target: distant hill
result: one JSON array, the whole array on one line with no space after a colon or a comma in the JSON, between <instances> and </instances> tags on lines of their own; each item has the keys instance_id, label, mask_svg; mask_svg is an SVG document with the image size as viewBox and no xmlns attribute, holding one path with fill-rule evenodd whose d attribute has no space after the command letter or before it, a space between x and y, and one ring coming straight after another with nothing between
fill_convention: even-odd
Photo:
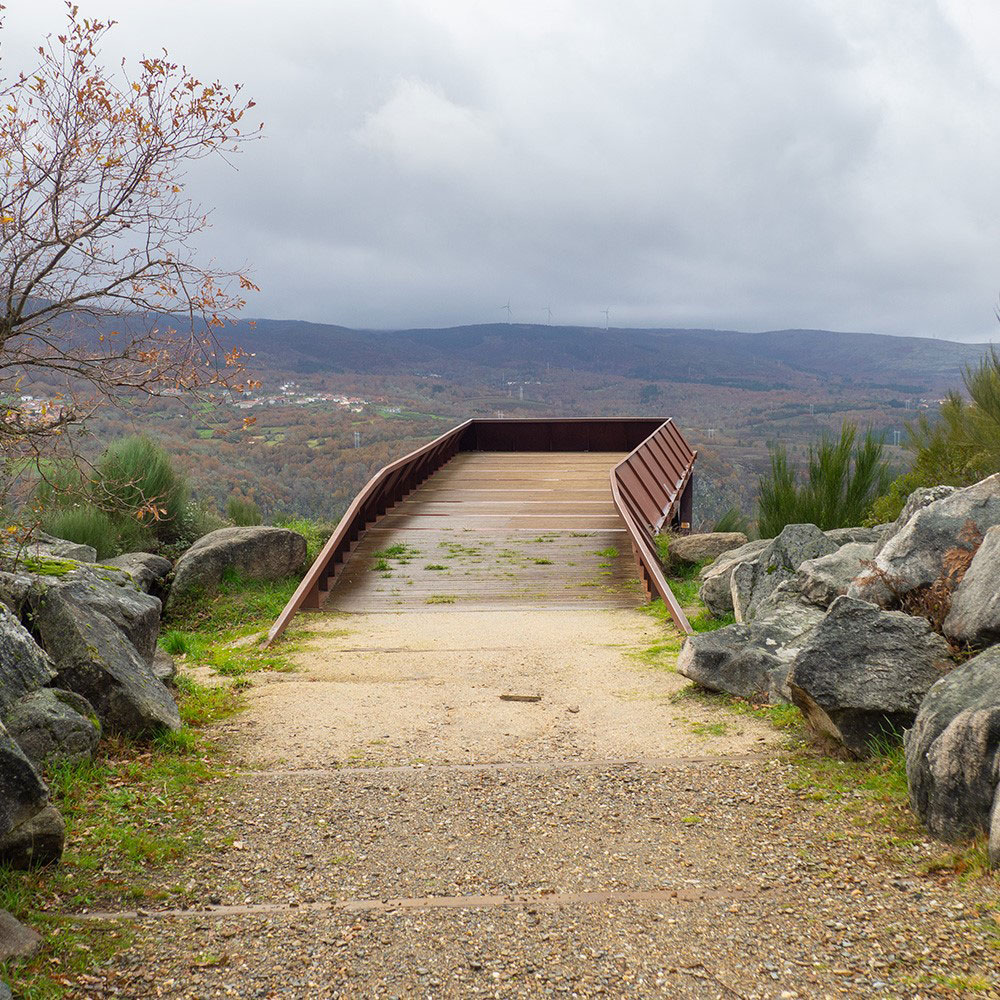
<instances>
[{"instance_id":1,"label":"distant hill","mask_svg":"<svg viewBox=\"0 0 1000 1000\"><path fill-rule=\"evenodd\" d=\"M962 366L979 359L989 346L930 339L814 330L785 330L754 333L721 330L596 328L514 324L488 324L436 329L370 331L307 322L263 319L239 322L226 336L256 354L256 368L291 374L432 374L463 379L527 378L551 370L597 373L637 379L766 388L802 389L818 381L859 388L869 386L912 394L938 393L959 383Z\"/></svg>"}]
</instances>

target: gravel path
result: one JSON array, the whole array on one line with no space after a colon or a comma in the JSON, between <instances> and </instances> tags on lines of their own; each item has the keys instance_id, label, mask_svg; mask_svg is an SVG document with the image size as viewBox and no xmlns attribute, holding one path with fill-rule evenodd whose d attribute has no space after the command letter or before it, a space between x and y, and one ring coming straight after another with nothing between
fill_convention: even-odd
<instances>
[{"instance_id":1,"label":"gravel path","mask_svg":"<svg viewBox=\"0 0 1000 1000\"><path fill-rule=\"evenodd\" d=\"M863 799L832 805L799 788L800 771L772 729L756 718L669 697L683 686L677 675L631 654L663 638L662 626L636 611L388 614L327 617L299 657L300 673L270 677L251 692L251 709L226 729L243 769L218 800L209 844L183 871L162 872L164 890L181 881L199 903L192 911L138 913L136 941L88 995L135 997L365 998L566 997L768 998L1000 996L1000 911L993 881L921 874L921 864L942 850L917 834L893 842L868 820ZM541 702L501 702L499 695L529 689Z\"/></svg>"}]
</instances>

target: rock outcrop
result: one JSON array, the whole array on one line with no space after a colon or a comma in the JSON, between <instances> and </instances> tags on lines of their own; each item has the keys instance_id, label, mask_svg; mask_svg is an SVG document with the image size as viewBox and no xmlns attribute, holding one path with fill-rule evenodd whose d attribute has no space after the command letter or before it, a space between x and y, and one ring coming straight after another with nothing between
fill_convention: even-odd
<instances>
[{"instance_id":1,"label":"rock outcrop","mask_svg":"<svg viewBox=\"0 0 1000 1000\"><path fill-rule=\"evenodd\" d=\"M912 724L927 690L952 666L949 643L932 631L928 621L898 612L886 612L872 604L845 596L837 598L822 621L806 637L789 671L788 681L792 699L813 729L836 740L858 757L869 754L871 740L897 734Z\"/></svg>"},{"instance_id":2,"label":"rock outcrop","mask_svg":"<svg viewBox=\"0 0 1000 1000\"><path fill-rule=\"evenodd\" d=\"M306 557L306 540L296 532L276 527L225 527L208 534L199 540L180 557L176 564L168 602L168 608L192 595L213 592L228 570L246 579L279 580L295 574L301 569Z\"/></svg>"},{"instance_id":3,"label":"rock outcrop","mask_svg":"<svg viewBox=\"0 0 1000 1000\"><path fill-rule=\"evenodd\" d=\"M803 562L837 551L838 546L813 524L794 524L786 526L752 561L745 561L734 567L731 576L731 593L733 612L737 622L752 620L762 603L775 591L779 584L792 579Z\"/></svg>"},{"instance_id":4,"label":"rock outcrop","mask_svg":"<svg viewBox=\"0 0 1000 1000\"><path fill-rule=\"evenodd\" d=\"M724 553L729 552L746 544L748 540L746 535L740 532L712 532L686 535L671 536L669 546L669 557L672 562L691 565L715 559Z\"/></svg>"},{"instance_id":5,"label":"rock outcrop","mask_svg":"<svg viewBox=\"0 0 1000 1000\"><path fill-rule=\"evenodd\" d=\"M52 660L56 671L54 685L83 695L93 706L105 731L145 737L166 729L179 729L180 720L176 705L167 688L156 678L151 669L159 623L160 601L135 589L127 575L118 570L102 570L80 566L60 577L38 577L29 595L33 625L39 641Z\"/></svg>"},{"instance_id":6,"label":"rock outcrop","mask_svg":"<svg viewBox=\"0 0 1000 1000\"><path fill-rule=\"evenodd\" d=\"M38 952L42 945L42 938L38 933L20 922L5 910L0 910L0 962L5 962L12 958L30 957ZM3 1000L3 995L0 991L0 1000Z\"/></svg>"},{"instance_id":7,"label":"rock outcrop","mask_svg":"<svg viewBox=\"0 0 1000 1000\"><path fill-rule=\"evenodd\" d=\"M17 702L26 695L51 682L55 675L55 671L49 659L38 646L29 632L5 605L0 604L0 718L4 718Z\"/></svg>"},{"instance_id":8,"label":"rock outcrop","mask_svg":"<svg viewBox=\"0 0 1000 1000\"><path fill-rule=\"evenodd\" d=\"M880 545L887 536L893 525L884 524L871 527L850 527L831 529L824 532L829 539L839 546L854 543L869 544L875 546Z\"/></svg>"},{"instance_id":9,"label":"rock outcrop","mask_svg":"<svg viewBox=\"0 0 1000 1000\"><path fill-rule=\"evenodd\" d=\"M701 582L699 597L714 616L721 617L732 614L731 578L734 568L744 562L756 559L769 544L771 539L753 541L721 555L699 572Z\"/></svg>"},{"instance_id":10,"label":"rock outcrop","mask_svg":"<svg viewBox=\"0 0 1000 1000\"><path fill-rule=\"evenodd\" d=\"M106 565L115 567L129 574L138 589L162 599L166 593L166 579L173 567L171 561L157 554L142 552L134 552L121 555L107 560Z\"/></svg>"},{"instance_id":11,"label":"rock outcrop","mask_svg":"<svg viewBox=\"0 0 1000 1000\"><path fill-rule=\"evenodd\" d=\"M994 526L988 530L963 579L952 596L951 608L943 626L944 633L954 641L978 647L1000 642L1000 526Z\"/></svg>"},{"instance_id":12,"label":"rock outcrop","mask_svg":"<svg viewBox=\"0 0 1000 1000\"><path fill-rule=\"evenodd\" d=\"M91 546L57 538L42 532L37 532L25 547L22 554L38 559L65 559L88 563L96 562L97 550Z\"/></svg>"},{"instance_id":13,"label":"rock outcrop","mask_svg":"<svg viewBox=\"0 0 1000 1000\"><path fill-rule=\"evenodd\" d=\"M6 725L8 732L35 767L39 768L47 761L79 761L91 758L100 738L101 727L93 707L82 695L60 689L42 688L27 695L18 702L6 718Z\"/></svg>"},{"instance_id":14,"label":"rock outcrop","mask_svg":"<svg viewBox=\"0 0 1000 1000\"><path fill-rule=\"evenodd\" d=\"M4 727L0 724L0 861L18 869L57 861L61 854L64 836L64 826L58 812L49 802L48 790L34 767Z\"/></svg>"},{"instance_id":15,"label":"rock outcrop","mask_svg":"<svg viewBox=\"0 0 1000 1000\"><path fill-rule=\"evenodd\" d=\"M165 684L171 683L177 675L177 667L173 657L161 649L157 649L151 668L155 677Z\"/></svg>"},{"instance_id":16,"label":"rock outcrop","mask_svg":"<svg viewBox=\"0 0 1000 1000\"><path fill-rule=\"evenodd\" d=\"M65 823L57 808L51 802L0 839L0 859L16 869L26 869L58 862L62 855L65 839Z\"/></svg>"},{"instance_id":17,"label":"rock outcrop","mask_svg":"<svg viewBox=\"0 0 1000 1000\"><path fill-rule=\"evenodd\" d=\"M994 646L957 667L935 683L926 696L912 728L905 735L906 766L911 802L915 811L933 834L947 840L961 839L969 835L991 830L1000 774L1000 646ZM999 853L992 859L994 864L1000 863Z\"/></svg>"},{"instance_id":18,"label":"rock outcrop","mask_svg":"<svg viewBox=\"0 0 1000 1000\"><path fill-rule=\"evenodd\" d=\"M677 671L707 689L733 694L755 701L788 701L786 676L804 638L823 618L823 610L790 593L752 621L690 636L678 656Z\"/></svg>"},{"instance_id":19,"label":"rock outcrop","mask_svg":"<svg viewBox=\"0 0 1000 1000\"><path fill-rule=\"evenodd\" d=\"M956 492L956 487L942 485L915 489L908 497L900 513L895 521L889 525L881 540L876 546L876 554L893 538L903 529L914 514L925 507Z\"/></svg>"},{"instance_id":20,"label":"rock outcrop","mask_svg":"<svg viewBox=\"0 0 1000 1000\"><path fill-rule=\"evenodd\" d=\"M794 578L794 586L809 601L821 607L829 607L837 597L845 594L852 581L865 570L865 564L874 557L875 543L848 542L833 552L804 562L799 567Z\"/></svg>"},{"instance_id":21,"label":"rock outcrop","mask_svg":"<svg viewBox=\"0 0 1000 1000\"><path fill-rule=\"evenodd\" d=\"M969 525L983 533L1000 522L1000 473L969 487L950 491L917 508L903 525L876 552L873 570L858 578L847 591L850 596L887 606L900 596L931 584L940 578L945 570L944 559L949 550L963 545L963 535ZM935 493L925 491L914 503L919 504Z\"/></svg>"}]
</instances>

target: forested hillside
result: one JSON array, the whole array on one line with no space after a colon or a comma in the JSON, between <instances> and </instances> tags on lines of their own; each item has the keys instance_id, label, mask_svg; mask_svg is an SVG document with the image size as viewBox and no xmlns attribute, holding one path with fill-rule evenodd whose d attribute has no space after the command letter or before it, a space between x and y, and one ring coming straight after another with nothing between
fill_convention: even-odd
<instances>
[{"instance_id":1,"label":"forested hillside","mask_svg":"<svg viewBox=\"0 0 1000 1000\"><path fill-rule=\"evenodd\" d=\"M242 400L189 405L172 398L148 401L122 413L104 410L92 422L88 447L95 452L108 438L139 430L155 434L191 478L195 498L219 510L233 494L256 500L267 515L296 514L335 519L375 469L469 416L612 415L628 413L673 416L700 450L696 517L708 521L734 503L750 511L769 444L784 441L795 460L823 430L838 431L844 417L884 432L891 447L917 412L933 412L943 391L960 383L961 366L981 356L984 347L936 340L808 331L754 334L715 331L609 330L502 324L441 330L363 331L307 323L261 320L231 327L225 335L254 354L249 363L263 386ZM888 449L902 465L900 450Z\"/></svg>"},{"instance_id":2,"label":"forested hillside","mask_svg":"<svg viewBox=\"0 0 1000 1000\"><path fill-rule=\"evenodd\" d=\"M953 384L958 366L981 355L981 346L917 337L895 337L816 330L788 330L753 333L733 331L673 329L607 329L511 324L472 325L453 328L365 331L331 325L263 319L238 323L231 334L233 341L254 352L262 365L300 374L341 373L386 374L426 371L459 378L523 377L551 369L606 374L638 379L761 387L803 387L817 377L852 385L873 385L911 393L939 390Z\"/></svg>"}]
</instances>

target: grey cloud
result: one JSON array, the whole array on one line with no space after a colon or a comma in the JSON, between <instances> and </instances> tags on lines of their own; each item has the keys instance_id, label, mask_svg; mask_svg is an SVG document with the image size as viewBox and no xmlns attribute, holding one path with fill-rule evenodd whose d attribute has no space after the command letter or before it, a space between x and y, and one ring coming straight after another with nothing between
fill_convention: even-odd
<instances>
[{"instance_id":1,"label":"grey cloud","mask_svg":"<svg viewBox=\"0 0 1000 1000\"><path fill-rule=\"evenodd\" d=\"M538 321L549 304L557 321L598 323L606 305L617 323L763 328L809 326L986 339L998 332L992 311L1000 281L1000 116L1000 76L992 51L1000 18L988 0L925 0L903 5L858 4L847 0L627 0L615 5L589 0L470 4L461 0L204 3L175 0L168 16L125 0L83 0L84 12L119 17L113 57L162 45L202 74L243 81L267 126L267 138L241 155L236 173L219 163L199 163L189 185L215 212L204 252L237 265L249 259L262 288L250 311L363 326L429 325L496 320L509 295L516 320ZM58 0L39 0L7 11L5 65L62 17Z\"/></svg>"}]
</instances>

